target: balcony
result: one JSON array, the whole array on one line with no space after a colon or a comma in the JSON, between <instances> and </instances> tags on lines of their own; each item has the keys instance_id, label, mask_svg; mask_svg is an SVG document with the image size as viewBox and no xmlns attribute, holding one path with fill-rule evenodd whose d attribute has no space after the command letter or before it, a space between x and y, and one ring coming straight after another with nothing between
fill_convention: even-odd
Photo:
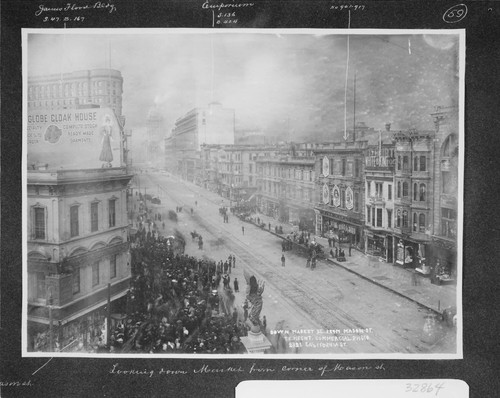
<instances>
[{"instance_id":1,"label":"balcony","mask_svg":"<svg viewBox=\"0 0 500 398\"><path fill-rule=\"evenodd\" d=\"M393 171L395 162L393 157L383 156L366 156L365 159L365 168L367 171L372 170L378 170Z\"/></svg>"},{"instance_id":2,"label":"balcony","mask_svg":"<svg viewBox=\"0 0 500 398\"><path fill-rule=\"evenodd\" d=\"M376 195L378 196L370 196L368 199L370 205L375 206L381 206L385 207L385 204L386 202L384 197L380 196Z\"/></svg>"}]
</instances>

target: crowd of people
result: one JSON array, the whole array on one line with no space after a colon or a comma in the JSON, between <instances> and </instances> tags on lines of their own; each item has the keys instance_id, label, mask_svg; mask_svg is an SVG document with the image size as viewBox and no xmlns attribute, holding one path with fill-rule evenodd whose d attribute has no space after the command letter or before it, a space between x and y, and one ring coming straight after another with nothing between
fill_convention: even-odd
<instances>
[{"instance_id":1,"label":"crowd of people","mask_svg":"<svg viewBox=\"0 0 500 398\"><path fill-rule=\"evenodd\" d=\"M239 353L246 352L240 338L247 334L247 329L234 305L234 294L230 284L230 273L235 264L235 256L229 256L228 260L216 262L210 260L197 258L174 252L166 239L160 236L155 238L141 240L131 248L132 279L127 298L127 319L117 323L111 335L111 351L162 353L174 352L183 353ZM239 289L236 278L233 282L235 290Z\"/></svg>"}]
</instances>

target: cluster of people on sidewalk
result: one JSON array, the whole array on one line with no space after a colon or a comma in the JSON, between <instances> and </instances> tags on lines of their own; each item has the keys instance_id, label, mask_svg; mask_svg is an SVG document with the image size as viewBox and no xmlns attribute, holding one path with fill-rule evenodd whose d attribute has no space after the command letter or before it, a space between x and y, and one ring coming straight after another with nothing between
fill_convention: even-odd
<instances>
[{"instance_id":1,"label":"cluster of people on sidewalk","mask_svg":"<svg viewBox=\"0 0 500 398\"><path fill-rule=\"evenodd\" d=\"M248 331L239 318L234 306L234 295L230 285L230 269L235 267L235 257L231 254L227 260L217 262L174 253L163 239L143 240L131 250L132 278L130 289L127 296L127 319L118 323L112 333L111 344L113 351L162 353L175 352L182 353L191 352L239 353L245 351L240 339ZM240 291L236 277L233 283L236 291Z\"/></svg>"}]
</instances>

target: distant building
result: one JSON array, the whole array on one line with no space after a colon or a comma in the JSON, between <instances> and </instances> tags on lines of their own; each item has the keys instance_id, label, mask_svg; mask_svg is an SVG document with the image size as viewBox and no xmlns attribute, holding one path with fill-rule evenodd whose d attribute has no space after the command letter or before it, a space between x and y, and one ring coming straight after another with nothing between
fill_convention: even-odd
<instances>
[{"instance_id":1,"label":"distant building","mask_svg":"<svg viewBox=\"0 0 500 398\"><path fill-rule=\"evenodd\" d=\"M120 71L112 69L94 69L92 70L84 70L67 73L28 77L28 112L35 112L39 110L72 109L82 106L95 105L104 108L112 108L121 124L125 125L125 120L122 114L123 79Z\"/></svg>"},{"instance_id":2,"label":"distant building","mask_svg":"<svg viewBox=\"0 0 500 398\"><path fill-rule=\"evenodd\" d=\"M165 138L165 167L169 170L178 174L186 180L194 182L196 173L200 168L200 155L201 145L234 145L234 137L235 113L233 109L224 109L220 103L214 102L207 107L203 108L195 108L182 117L176 120L174 128L172 130L171 135Z\"/></svg>"},{"instance_id":3,"label":"distant building","mask_svg":"<svg viewBox=\"0 0 500 398\"><path fill-rule=\"evenodd\" d=\"M156 106L149 111L147 118L146 134L147 138L146 149L146 160L154 164L161 160L163 156L163 144L166 131L164 118L160 111Z\"/></svg>"},{"instance_id":4,"label":"distant building","mask_svg":"<svg viewBox=\"0 0 500 398\"><path fill-rule=\"evenodd\" d=\"M304 230L314 231L315 215L313 208L315 201L315 157L283 155L284 154L266 158L262 157L257 159L258 177L258 205L261 212L278 220L285 223L292 223Z\"/></svg>"}]
</instances>

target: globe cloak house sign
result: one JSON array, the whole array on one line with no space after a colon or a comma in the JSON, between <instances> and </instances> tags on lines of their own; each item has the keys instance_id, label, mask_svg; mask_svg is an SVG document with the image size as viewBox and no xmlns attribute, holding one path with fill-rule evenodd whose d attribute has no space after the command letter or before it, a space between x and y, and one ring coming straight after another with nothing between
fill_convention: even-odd
<instances>
[{"instance_id":1,"label":"globe cloak house sign","mask_svg":"<svg viewBox=\"0 0 500 398\"><path fill-rule=\"evenodd\" d=\"M54 169L87 169L107 167L122 167L121 148L121 127L112 109L104 108L91 108L87 109L78 109L58 110L43 112L28 112L27 130L24 135L27 139L27 154L28 168L35 169L43 168Z\"/></svg>"}]
</instances>

